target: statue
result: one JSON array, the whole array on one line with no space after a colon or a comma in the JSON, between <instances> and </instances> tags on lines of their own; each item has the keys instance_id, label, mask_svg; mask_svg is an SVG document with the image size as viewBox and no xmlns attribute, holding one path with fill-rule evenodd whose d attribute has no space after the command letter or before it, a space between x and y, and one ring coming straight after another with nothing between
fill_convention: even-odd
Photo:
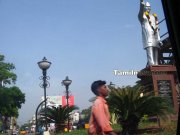
<instances>
[{"instance_id":1,"label":"statue","mask_svg":"<svg viewBox=\"0 0 180 135\"><path fill-rule=\"evenodd\" d=\"M139 13L138 18L141 24L142 28L142 32L143 46L146 51L147 55L148 66L154 65L158 65L159 63L158 54L159 48L162 43L160 40L158 24L158 19L156 14L149 13L151 12L151 7L149 2L144 2L144 0L140 0L140 9Z\"/></svg>"}]
</instances>

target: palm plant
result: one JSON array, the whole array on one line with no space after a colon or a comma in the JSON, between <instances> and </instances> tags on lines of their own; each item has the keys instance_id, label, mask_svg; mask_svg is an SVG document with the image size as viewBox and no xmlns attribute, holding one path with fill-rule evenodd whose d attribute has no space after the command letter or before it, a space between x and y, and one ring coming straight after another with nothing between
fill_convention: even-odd
<instances>
[{"instance_id":1,"label":"palm plant","mask_svg":"<svg viewBox=\"0 0 180 135\"><path fill-rule=\"evenodd\" d=\"M68 106L70 107L66 106L63 107L61 106L57 107L55 107L47 108L47 115L48 123L55 123L56 127L56 131L59 132L59 131L63 131L64 128L68 119L70 113L73 112L73 111L78 109L78 107L76 106ZM42 118L45 117L44 110L43 108L40 112L41 117L42 116L40 119L40 120L44 119Z\"/></svg>"},{"instance_id":2,"label":"palm plant","mask_svg":"<svg viewBox=\"0 0 180 135\"><path fill-rule=\"evenodd\" d=\"M118 117L118 123L120 123L122 127L122 134L124 135L129 134L133 134L137 131L139 122L144 115L153 116L162 116L160 117L166 116L167 113L169 109L169 104L168 106L167 100L162 97L158 96L155 96L151 93L147 93L143 92L143 96L140 96L142 92L141 90L136 87L132 87L128 86L127 87L119 88L117 89L113 88L109 96L108 101L110 107L110 111L115 113Z\"/></svg>"}]
</instances>

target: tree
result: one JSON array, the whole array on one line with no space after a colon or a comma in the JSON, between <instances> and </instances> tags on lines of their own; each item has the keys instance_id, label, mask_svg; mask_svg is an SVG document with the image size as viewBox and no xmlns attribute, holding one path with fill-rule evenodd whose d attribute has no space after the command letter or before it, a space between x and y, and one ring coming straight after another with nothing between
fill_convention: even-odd
<instances>
[{"instance_id":1,"label":"tree","mask_svg":"<svg viewBox=\"0 0 180 135\"><path fill-rule=\"evenodd\" d=\"M20 109L22 104L25 103L25 94L21 92L19 88L15 86L8 88L2 87L4 88L0 88L0 104L1 108L0 109L0 113L2 116L11 117L18 117L18 109Z\"/></svg>"},{"instance_id":2,"label":"tree","mask_svg":"<svg viewBox=\"0 0 180 135\"><path fill-rule=\"evenodd\" d=\"M83 109L81 112L81 120L83 120L85 122L89 122L90 117L91 113L91 107L86 108L88 109Z\"/></svg>"},{"instance_id":3,"label":"tree","mask_svg":"<svg viewBox=\"0 0 180 135\"><path fill-rule=\"evenodd\" d=\"M4 56L0 54L0 116L5 117L4 120L7 120L7 117L18 117L18 109L20 109L22 104L25 103L25 94L21 92L21 90L16 86L14 86L17 78L16 74L13 72L15 68L15 66L13 63L9 63L5 62L5 58ZM2 123L6 123L6 121Z\"/></svg>"},{"instance_id":4,"label":"tree","mask_svg":"<svg viewBox=\"0 0 180 135\"><path fill-rule=\"evenodd\" d=\"M116 89L115 88L112 90L108 99L109 107L110 105L110 111L114 113L118 116L118 123L121 124L123 130L122 133L124 135L129 134L133 134L137 131L139 122L144 115L152 116L156 116L165 117L166 115L169 111L169 105L166 100L163 97L155 96L151 93L146 93L142 91L136 87L127 86L127 87L120 88ZM143 92L143 96L140 96L142 92Z\"/></svg>"},{"instance_id":5,"label":"tree","mask_svg":"<svg viewBox=\"0 0 180 135\"><path fill-rule=\"evenodd\" d=\"M69 114L75 110L79 109L78 108L77 106L69 106L71 107L65 106L63 107L61 106L58 107L56 108L57 107L47 108L47 113L48 123L55 123L57 130L58 131L63 131L64 128L69 116ZM41 118L38 120L42 121L44 119L45 115L44 111L45 111L43 108L40 112Z\"/></svg>"},{"instance_id":6,"label":"tree","mask_svg":"<svg viewBox=\"0 0 180 135\"><path fill-rule=\"evenodd\" d=\"M13 72L14 68L15 70L15 65L12 63L8 63L4 62L4 56L0 54L0 86L2 84L2 80L5 85L8 84L15 83L15 82L17 78L16 74L14 73Z\"/></svg>"}]
</instances>

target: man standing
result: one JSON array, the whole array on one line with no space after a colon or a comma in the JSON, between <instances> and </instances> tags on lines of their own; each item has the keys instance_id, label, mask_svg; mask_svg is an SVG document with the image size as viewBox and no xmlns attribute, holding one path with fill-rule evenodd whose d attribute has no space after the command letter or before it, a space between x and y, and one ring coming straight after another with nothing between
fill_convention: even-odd
<instances>
[{"instance_id":1,"label":"man standing","mask_svg":"<svg viewBox=\"0 0 180 135\"><path fill-rule=\"evenodd\" d=\"M99 80L92 83L91 88L92 91L97 97L92 107L91 113L91 117L89 123L89 129L88 134L91 135L116 135L113 131L113 130L110 124L110 116L108 106L105 99L108 95L108 89L106 85L105 86L106 82L104 81Z\"/></svg>"},{"instance_id":2,"label":"man standing","mask_svg":"<svg viewBox=\"0 0 180 135\"><path fill-rule=\"evenodd\" d=\"M158 19L156 14L152 14L150 13L151 9L149 2L146 2L145 4L144 0L140 0L140 9L139 13L138 18L141 24L142 28L142 36L144 49L146 50L147 54L147 56L148 66L153 65L158 65L159 63L158 55L159 45L163 43L160 40L158 24Z\"/></svg>"}]
</instances>

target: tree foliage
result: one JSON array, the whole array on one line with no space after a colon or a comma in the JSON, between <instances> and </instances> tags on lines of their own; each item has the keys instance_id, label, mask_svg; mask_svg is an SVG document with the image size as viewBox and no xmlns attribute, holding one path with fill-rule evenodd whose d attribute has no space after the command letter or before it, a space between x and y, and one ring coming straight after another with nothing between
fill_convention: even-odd
<instances>
[{"instance_id":1,"label":"tree foliage","mask_svg":"<svg viewBox=\"0 0 180 135\"><path fill-rule=\"evenodd\" d=\"M47 108L47 111L48 123L55 123L57 128L57 131L62 131L64 129L65 125L66 124L70 113L73 112L73 111L78 109L78 107L76 106L69 106L71 107L66 106L62 107L63 106L58 106L60 107L55 108L57 107ZM46 110L42 109L40 112L40 113L42 117L38 120L42 121L44 119L45 115L44 111Z\"/></svg>"},{"instance_id":2,"label":"tree foliage","mask_svg":"<svg viewBox=\"0 0 180 135\"><path fill-rule=\"evenodd\" d=\"M81 119L86 122L89 122L90 117L91 113L91 107L86 108L88 109L83 109L81 112Z\"/></svg>"},{"instance_id":3,"label":"tree foliage","mask_svg":"<svg viewBox=\"0 0 180 135\"><path fill-rule=\"evenodd\" d=\"M18 117L18 109L20 109L22 104L25 103L25 94L21 92L19 88L14 86L13 87L7 88L3 87L5 88L0 88L0 114L4 116L11 117Z\"/></svg>"},{"instance_id":4,"label":"tree foliage","mask_svg":"<svg viewBox=\"0 0 180 135\"><path fill-rule=\"evenodd\" d=\"M138 127L138 124L143 116L145 115L152 116L157 116L157 115L162 117L167 115L166 114L169 112L169 105L167 102L167 100L162 97L158 96L155 96L151 93L147 93L142 91L135 86L135 87L128 86L126 87L115 89L115 88L112 90L108 99L108 102L110 107L110 111L114 113L118 116L118 121L121 125L123 129L122 133L125 135L128 133L128 134L132 134L136 132ZM143 96L140 96L142 92L143 92Z\"/></svg>"},{"instance_id":5,"label":"tree foliage","mask_svg":"<svg viewBox=\"0 0 180 135\"><path fill-rule=\"evenodd\" d=\"M18 87L14 86L11 85L14 84L15 84L17 77L15 73L13 71L15 68L14 64L5 62L4 60L4 56L2 55L0 55L0 113L2 116L9 117L18 117L18 109L20 109L22 104L25 103L25 94L21 92L21 91ZM1 85L2 83L3 80L4 86ZM10 87L7 86L9 85Z\"/></svg>"},{"instance_id":6,"label":"tree foliage","mask_svg":"<svg viewBox=\"0 0 180 135\"><path fill-rule=\"evenodd\" d=\"M15 83L15 82L17 78L16 74L12 71L15 69L15 65L12 63L8 63L4 62L4 56L0 54L0 82L4 81L3 82L4 84L8 84Z\"/></svg>"}]
</instances>

